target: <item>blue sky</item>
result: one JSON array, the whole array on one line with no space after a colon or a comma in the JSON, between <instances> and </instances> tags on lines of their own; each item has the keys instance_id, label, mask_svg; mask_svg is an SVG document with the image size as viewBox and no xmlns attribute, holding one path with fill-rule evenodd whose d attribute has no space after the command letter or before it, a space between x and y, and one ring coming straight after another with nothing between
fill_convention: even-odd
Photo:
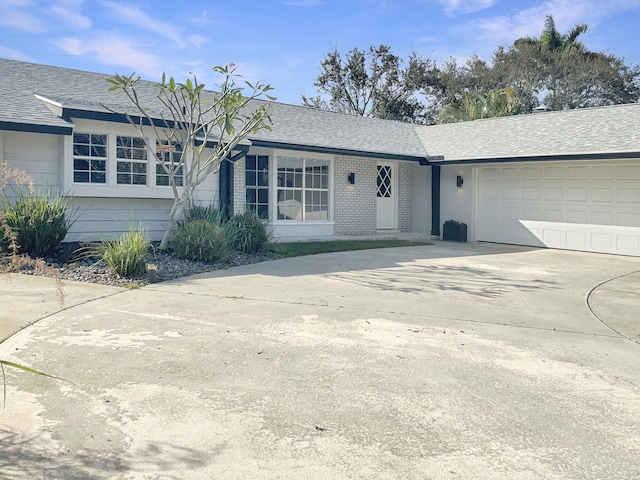
<instances>
[{"instance_id":1,"label":"blue sky","mask_svg":"<svg viewBox=\"0 0 640 480\"><path fill-rule=\"evenodd\" d=\"M215 80L210 67L234 62L245 79L272 84L279 101L299 104L300 94L314 94L313 84L322 56L335 47L343 53L355 47L364 49L373 44L388 44L396 54L406 59L413 50L440 63L452 57L463 60L474 52L487 60L498 45L507 45L524 35L539 36L546 15L553 14L558 30L565 32L578 23L586 23L591 28L582 38L588 49L608 52L625 59L627 64L640 64L640 0L399 0L226 0L0 0L0 57L107 73L137 73L148 80L159 80L163 71L181 81L191 72L210 87Z\"/></svg>"}]
</instances>

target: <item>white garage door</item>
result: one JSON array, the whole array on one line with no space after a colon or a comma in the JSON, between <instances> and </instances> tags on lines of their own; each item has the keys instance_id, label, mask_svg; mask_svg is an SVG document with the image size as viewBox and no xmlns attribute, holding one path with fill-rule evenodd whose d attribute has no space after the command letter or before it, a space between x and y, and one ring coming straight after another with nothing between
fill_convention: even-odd
<instances>
[{"instance_id":1,"label":"white garage door","mask_svg":"<svg viewBox=\"0 0 640 480\"><path fill-rule=\"evenodd\" d=\"M477 215L477 240L483 241L640 256L640 161L629 164L606 165L601 163L560 164L545 166L531 164L478 168Z\"/></svg>"}]
</instances>

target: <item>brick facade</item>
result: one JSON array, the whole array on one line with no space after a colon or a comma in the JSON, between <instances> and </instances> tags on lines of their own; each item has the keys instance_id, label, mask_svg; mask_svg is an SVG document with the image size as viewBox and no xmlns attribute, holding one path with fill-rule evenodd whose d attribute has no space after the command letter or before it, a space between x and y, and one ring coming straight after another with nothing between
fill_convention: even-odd
<instances>
[{"instance_id":1,"label":"brick facade","mask_svg":"<svg viewBox=\"0 0 640 480\"><path fill-rule=\"evenodd\" d=\"M360 234L370 234L376 232L376 161L368 159L344 157L335 157L335 181L334 202L335 234L339 235ZM348 181L349 173L355 173L355 182L352 186Z\"/></svg>"},{"instance_id":2,"label":"brick facade","mask_svg":"<svg viewBox=\"0 0 640 480\"><path fill-rule=\"evenodd\" d=\"M376 178L377 174L377 161L373 159L346 157L336 157L334 164L334 218L335 224L334 231L335 235L363 235L376 233L377 228L376 206L377 194ZM396 170L397 180L398 230L405 232L412 231L412 165L407 162L398 162ZM243 158L234 164L234 187L233 204L235 213L242 213L245 208L245 162ZM348 180L349 173L355 173L355 182L352 186Z\"/></svg>"},{"instance_id":3,"label":"brick facade","mask_svg":"<svg viewBox=\"0 0 640 480\"><path fill-rule=\"evenodd\" d=\"M405 162L399 162L398 167L398 229L403 232L411 232L412 230L412 174L412 164Z\"/></svg>"},{"instance_id":4,"label":"brick facade","mask_svg":"<svg viewBox=\"0 0 640 480\"><path fill-rule=\"evenodd\" d=\"M234 214L244 213L246 207L245 206L245 159L243 158L235 162L234 167L234 172L233 181L234 185L233 202L233 206Z\"/></svg>"}]
</instances>

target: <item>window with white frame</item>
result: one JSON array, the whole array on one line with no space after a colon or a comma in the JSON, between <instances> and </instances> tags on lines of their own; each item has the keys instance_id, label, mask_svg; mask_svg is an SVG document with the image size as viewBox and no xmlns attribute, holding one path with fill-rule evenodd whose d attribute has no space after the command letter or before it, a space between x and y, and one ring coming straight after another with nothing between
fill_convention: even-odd
<instances>
[{"instance_id":1,"label":"window with white frame","mask_svg":"<svg viewBox=\"0 0 640 480\"><path fill-rule=\"evenodd\" d=\"M117 184L122 185L147 185L147 146L145 140L139 137L117 136L116 140L117 174Z\"/></svg>"},{"instance_id":2,"label":"window with white frame","mask_svg":"<svg viewBox=\"0 0 640 480\"><path fill-rule=\"evenodd\" d=\"M247 155L245 158L245 203L246 209L256 212L260 218L267 219L269 216L269 157L265 155Z\"/></svg>"},{"instance_id":3,"label":"window with white frame","mask_svg":"<svg viewBox=\"0 0 640 480\"><path fill-rule=\"evenodd\" d=\"M290 157L278 156L277 161L277 220L315 221L329 221L329 177L330 161L326 160L300 157Z\"/></svg>"},{"instance_id":4,"label":"window with white frame","mask_svg":"<svg viewBox=\"0 0 640 480\"><path fill-rule=\"evenodd\" d=\"M161 163L156 163L156 186L171 186L170 179L168 170L172 172L175 185L180 187L183 186L184 176L184 169L182 164L180 163L182 155L182 147L179 143L173 142L170 144L165 140L156 142L156 157Z\"/></svg>"},{"instance_id":5,"label":"window with white frame","mask_svg":"<svg viewBox=\"0 0 640 480\"><path fill-rule=\"evenodd\" d=\"M108 153L107 142L108 136L104 134L80 133L74 133L73 138L73 179L74 183L107 184L107 161Z\"/></svg>"}]
</instances>

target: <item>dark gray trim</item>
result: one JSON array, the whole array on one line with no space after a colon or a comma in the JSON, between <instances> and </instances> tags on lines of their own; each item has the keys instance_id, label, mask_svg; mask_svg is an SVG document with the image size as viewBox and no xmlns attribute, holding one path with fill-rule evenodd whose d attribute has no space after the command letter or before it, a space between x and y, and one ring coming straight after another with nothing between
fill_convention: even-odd
<instances>
[{"instance_id":1,"label":"dark gray trim","mask_svg":"<svg viewBox=\"0 0 640 480\"><path fill-rule=\"evenodd\" d=\"M0 130L11 131L17 131L33 133L39 133L61 135L71 135L73 131L73 127L45 125L37 124L18 123L14 122L0 121Z\"/></svg>"},{"instance_id":2,"label":"dark gray trim","mask_svg":"<svg viewBox=\"0 0 640 480\"><path fill-rule=\"evenodd\" d=\"M432 224L431 235L440 236L440 209L441 197L440 193L441 175L441 167L437 165L432 165L431 170L431 181L432 211Z\"/></svg>"},{"instance_id":3,"label":"dark gray trim","mask_svg":"<svg viewBox=\"0 0 640 480\"><path fill-rule=\"evenodd\" d=\"M534 156L518 157L496 158L488 158L461 160L441 161L432 161L431 165L438 165L442 166L447 165L472 164L503 163L534 162L565 161L576 161L585 160L590 161L624 159L640 159L640 151L638 152L623 152L584 154L564 155L550 155Z\"/></svg>"},{"instance_id":4,"label":"dark gray trim","mask_svg":"<svg viewBox=\"0 0 640 480\"><path fill-rule=\"evenodd\" d=\"M273 148L278 148L297 151L304 151L308 152L361 157L391 160L400 160L418 162L424 162L426 157L422 157L394 154L389 154L377 152L369 152L329 147L313 146L271 141L251 139L252 146L256 147Z\"/></svg>"},{"instance_id":5,"label":"dark gray trim","mask_svg":"<svg viewBox=\"0 0 640 480\"><path fill-rule=\"evenodd\" d=\"M62 117L66 120L71 121L72 118L78 118L103 121L118 123L125 123L130 124L129 120L125 114L121 114L110 112L103 112L70 108L63 108ZM145 126L150 126L151 124L148 119L142 117L142 124ZM132 115L129 117L137 123L141 122L139 116ZM165 121L161 119L153 119L160 123ZM172 121L166 121L171 125Z\"/></svg>"}]
</instances>

